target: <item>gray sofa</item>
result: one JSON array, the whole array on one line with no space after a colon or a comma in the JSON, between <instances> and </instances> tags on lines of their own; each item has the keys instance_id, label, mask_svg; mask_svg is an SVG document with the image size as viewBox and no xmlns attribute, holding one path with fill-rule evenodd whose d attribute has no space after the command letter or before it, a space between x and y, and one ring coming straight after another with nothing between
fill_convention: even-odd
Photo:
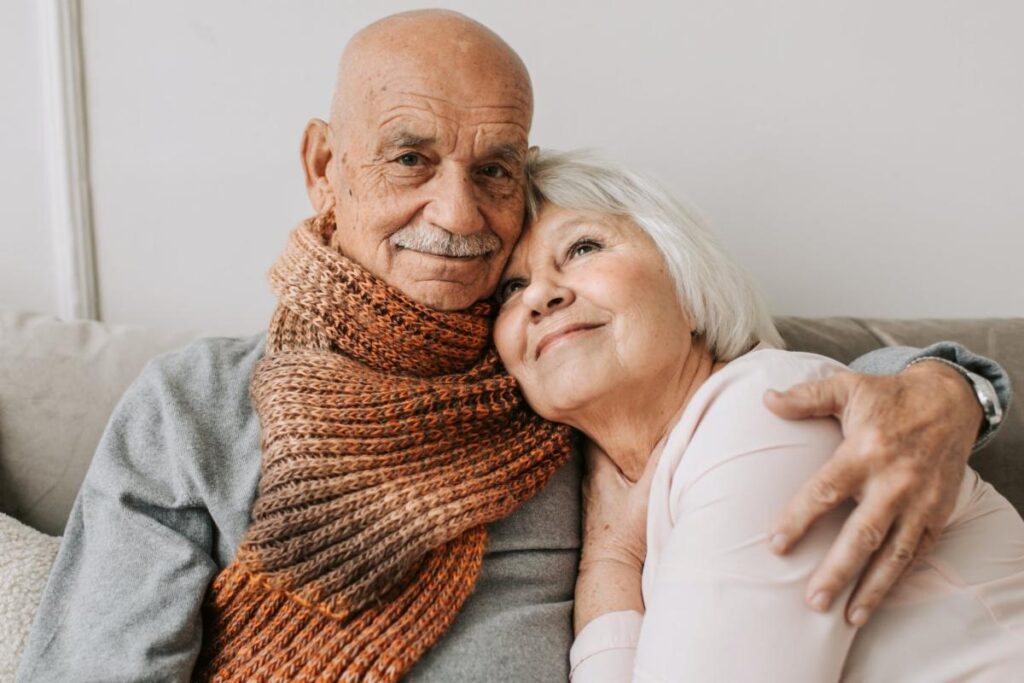
<instances>
[{"instance_id":1,"label":"gray sofa","mask_svg":"<svg viewBox=\"0 0 1024 683\"><path fill-rule=\"evenodd\" d=\"M106 421L120 395L150 357L187 343L195 334L86 322L67 323L37 315L0 312L0 510L47 534L60 535ZM884 320L841 318L782 318L777 321L789 348L820 353L847 362L879 346L902 345L922 346L938 340L954 340L1003 363L1016 389L1024 393L1024 319L960 320ZM1024 509L1024 400L1018 400L1010 409L1005 426L995 440L972 458L972 465L1023 513Z\"/></svg>"}]
</instances>

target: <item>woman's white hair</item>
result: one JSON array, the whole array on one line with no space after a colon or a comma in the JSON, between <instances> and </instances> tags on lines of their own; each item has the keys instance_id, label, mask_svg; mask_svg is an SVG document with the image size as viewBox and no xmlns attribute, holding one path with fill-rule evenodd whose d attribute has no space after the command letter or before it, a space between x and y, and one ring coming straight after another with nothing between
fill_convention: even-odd
<instances>
[{"instance_id":1,"label":"woman's white hair","mask_svg":"<svg viewBox=\"0 0 1024 683\"><path fill-rule=\"evenodd\" d=\"M589 211L629 218L650 236L661 252L676 283L685 311L717 360L728 361L740 356L761 341L782 349L784 344L751 278L718 245L695 211L675 199L655 182L583 151L555 152L531 150L528 168L527 219L533 222L546 202L567 209Z\"/></svg>"}]
</instances>

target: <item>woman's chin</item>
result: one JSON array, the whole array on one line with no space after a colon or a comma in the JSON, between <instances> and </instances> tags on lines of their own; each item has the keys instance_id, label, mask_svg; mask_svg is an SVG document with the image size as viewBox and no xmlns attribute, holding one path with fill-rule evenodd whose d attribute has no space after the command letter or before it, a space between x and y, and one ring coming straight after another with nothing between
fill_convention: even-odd
<instances>
[{"instance_id":1,"label":"woman's chin","mask_svg":"<svg viewBox=\"0 0 1024 683\"><path fill-rule=\"evenodd\" d=\"M566 424L576 427L579 423L578 417L589 407L594 407L596 400L601 396L592 392L580 391L580 387L574 387L567 391L559 392L546 389L533 395L528 392L523 391L528 403L535 412L548 421Z\"/></svg>"}]
</instances>

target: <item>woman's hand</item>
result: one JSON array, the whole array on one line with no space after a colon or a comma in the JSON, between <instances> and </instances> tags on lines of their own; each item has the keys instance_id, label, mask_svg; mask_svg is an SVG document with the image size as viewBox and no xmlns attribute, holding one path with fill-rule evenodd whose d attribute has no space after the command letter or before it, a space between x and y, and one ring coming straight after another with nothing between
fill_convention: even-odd
<instances>
[{"instance_id":1,"label":"woman's hand","mask_svg":"<svg viewBox=\"0 0 1024 683\"><path fill-rule=\"evenodd\" d=\"M586 469L582 487L583 503L583 549L581 557L581 569L587 564L595 562L616 562L640 571L646 556L646 530L647 508L651 481L659 449L649 460L639 480L632 483L618 467L597 445L587 440L584 450Z\"/></svg>"},{"instance_id":2,"label":"woman's hand","mask_svg":"<svg viewBox=\"0 0 1024 683\"><path fill-rule=\"evenodd\" d=\"M632 483L608 456L595 445L587 441L584 447L586 470L583 483L583 545L576 588L575 625L577 633L593 619L608 612L627 610L644 611L641 589L641 576L646 554L646 526L649 491L660 449L651 455L640 478Z\"/></svg>"}]
</instances>

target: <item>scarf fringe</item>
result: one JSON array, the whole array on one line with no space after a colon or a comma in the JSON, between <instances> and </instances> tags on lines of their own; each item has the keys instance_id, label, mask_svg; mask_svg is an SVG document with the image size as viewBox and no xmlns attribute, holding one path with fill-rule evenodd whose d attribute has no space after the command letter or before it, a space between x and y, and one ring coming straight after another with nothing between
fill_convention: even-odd
<instances>
[{"instance_id":1,"label":"scarf fringe","mask_svg":"<svg viewBox=\"0 0 1024 683\"><path fill-rule=\"evenodd\" d=\"M472 591L483 560L487 537L484 527L477 527L429 554L414 575L430 577L427 586L411 580L386 601L353 614L335 613L272 585L267 578L250 571L236 560L217 576L206 610L203 665L196 673L197 679L220 683L270 683L280 681L307 681L321 683L340 681L390 682L399 680L445 632Z\"/></svg>"}]
</instances>

